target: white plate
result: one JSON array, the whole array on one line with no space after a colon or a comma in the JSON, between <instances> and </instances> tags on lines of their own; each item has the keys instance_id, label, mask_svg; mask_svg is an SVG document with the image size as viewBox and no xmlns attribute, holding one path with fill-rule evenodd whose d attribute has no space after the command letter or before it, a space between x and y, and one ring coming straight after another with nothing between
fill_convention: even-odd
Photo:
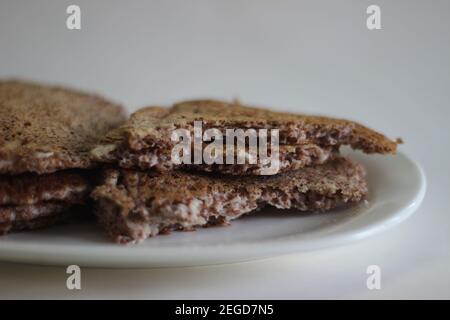
<instances>
[{"instance_id":1,"label":"white plate","mask_svg":"<svg viewBox=\"0 0 450 320\"><path fill-rule=\"evenodd\" d=\"M59 226L44 230L11 234L0 238L0 260L5 261L53 265L65 265L76 264L81 266L102 267L153 267L186 266L217 264L251 260L284 254L340 245L359 240L378 233L399 223L411 215L420 204L424 196L426 187L425 175L419 165L402 153L395 156L368 156L352 151L351 156L364 164L367 168L370 193L367 203L350 209L322 214L300 214L294 210L288 211L268 209L235 221L228 227L200 229L195 232L175 232L168 236L160 236L149 239L140 245L132 246L121 246L110 243L102 231L94 225L86 223L82 224Z\"/></svg>"}]
</instances>

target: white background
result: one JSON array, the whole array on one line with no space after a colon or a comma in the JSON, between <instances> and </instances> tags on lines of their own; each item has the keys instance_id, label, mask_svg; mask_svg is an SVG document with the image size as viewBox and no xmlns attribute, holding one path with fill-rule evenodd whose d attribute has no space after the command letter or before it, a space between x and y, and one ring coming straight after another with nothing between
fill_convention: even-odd
<instances>
[{"instance_id":1,"label":"white background","mask_svg":"<svg viewBox=\"0 0 450 320\"><path fill-rule=\"evenodd\" d=\"M449 192L450 46L450 1L364 1L267 1L263 0L199 1L81 1L34 1L0 0L0 78L17 77L68 85L100 93L124 104L132 111L147 104L168 104L188 98L211 97L228 99L239 98L244 102L267 106L274 109L334 115L360 121L393 137L401 136L407 143L400 148L424 166L428 181L428 190L424 203L412 218L389 232L350 246L247 263L197 268L134 270L82 269L82 291L68 291L65 286L66 276L64 268L0 264L0 298L218 298L450 298L450 227ZM82 31L70 31L65 28L66 6L77 3L82 9ZM377 3L382 9L382 30L370 31L366 28L366 7ZM366 267L372 264L380 265L382 272L382 290L369 291L366 287Z\"/></svg>"}]
</instances>

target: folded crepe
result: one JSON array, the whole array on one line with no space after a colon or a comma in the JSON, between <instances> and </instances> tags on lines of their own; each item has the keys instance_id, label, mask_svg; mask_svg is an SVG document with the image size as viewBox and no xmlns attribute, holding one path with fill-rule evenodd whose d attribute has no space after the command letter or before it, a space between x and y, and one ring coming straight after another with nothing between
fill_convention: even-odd
<instances>
[{"instance_id":1,"label":"folded crepe","mask_svg":"<svg viewBox=\"0 0 450 320\"><path fill-rule=\"evenodd\" d=\"M227 173L237 175L262 175L268 164L260 159L256 163L236 164L175 164L170 153L177 142L172 141L172 134L175 129L186 129L193 133L194 121L202 121L203 130L214 128L223 132L227 129L279 129L279 170L272 173L284 172L322 163L337 157L340 145L347 145L367 153L391 154L396 152L397 143L402 141L392 141L383 135L356 122L325 117L291 114L244 106L237 102L229 103L212 100L201 100L178 103L170 108L148 107L135 112L125 124L107 134L92 151L93 158L102 162L114 163L123 168L152 169L168 170L175 168L189 168L203 171Z\"/></svg>"},{"instance_id":2,"label":"folded crepe","mask_svg":"<svg viewBox=\"0 0 450 320\"><path fill-rule=\"evenodd\" d=\"M93 168L98 163L91 161L89 152L102 136L125 121L124 111L121 107L100 97L60 87L47 86L29 82L13 81L0 81L0 233L17 230L43 227L60 220L64 217L82 213L83 210L75 210L85 205L89 198L90 184L83 169Z\"/></svg>"},{"instance_id":3,"label":"folded crepe","mask_svg":"<svg viewBox=\"0 0 450 320\"><path fill-rule=\"evenodd\" d=\"M119 243L137 243L149 237L175 230L191 230L197 227L220 224L224 224L243 215L260 209L267 205L282 209L295 208L301 211L325 211L338 207L356 203L365 198L367 191L364 167L346 158L338 157L326 163L270 176L249 176L215 175L196 172L170 171L139 171L131 169L106 169L104 184L94 189L92 196L96 201L96 214L100 223L112 239Z\"/></svg>"}]
</instances>

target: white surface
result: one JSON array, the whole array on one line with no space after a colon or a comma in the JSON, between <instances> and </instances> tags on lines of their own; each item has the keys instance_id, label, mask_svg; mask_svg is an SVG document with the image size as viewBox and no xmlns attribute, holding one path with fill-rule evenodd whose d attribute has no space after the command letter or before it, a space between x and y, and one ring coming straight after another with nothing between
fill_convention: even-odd
<instances>
[{"instance_id":1,"label":"white surface","mask_svg":"<svg viewBox=\"0 0 450 320\"><path fill-rule=\"evenodd\" d=\"M111 244L100 229L90 223L63 226L42 230L7 235L1 240L0 261L67 266L76 262L78 266L97 267L135 268L144 267L172 267L197 266L247 261L280 255L314 250L346 244L366 238L388 229L405 220L418 208L424 197L426 188L425 176L421 168L403 154L389 157L360 155L352 152L351 155L365 166L368 176L370 195L365 203L343 210L337 210L324 214L303 214L295 209L288 212L282 210L266 209L233 222L230 227L200 229L196 232L175 232L171 235L152 238L139 245L131 246L120 246Z\"/></svg>"},{"instance_id":2,"label":"white surface","mask_svg":"<svg viewBox=\"0 0 450 320\"><path fill-rule=\"evenodd\" d=\"M245 102L267 105L279 109L327 114L356 119L393 137L401 136L407 143L400 148L419 162L427 173L428 189L424 202L416 214L399 226L378 236L347 246L255 262L210 267L148 270L126 270L82 269L82 291L68 291L65 286L65 268L33 267L20 265L0 264L0 298L13 298L287 298L450 298L450 217L448 196L450 187L450 161L448 120L450 116L450 44L448 40L450 25L450 4L447 0L425 1L263 1L129 1L75 1L82 7L83 29L78 32L65 30L65 7L73 1L4 1L0 3L0 76L17 76L66 84L100 92L125 103L133 110L147 103L167 103L186 98L208 96L223 98L238 97ZM382 7L382 31L368 31L365 26L365 9L374 2ZM366 287L366 267L374 263L382 269L382 289L370 291Z\"/></svg>"}]
</instances>

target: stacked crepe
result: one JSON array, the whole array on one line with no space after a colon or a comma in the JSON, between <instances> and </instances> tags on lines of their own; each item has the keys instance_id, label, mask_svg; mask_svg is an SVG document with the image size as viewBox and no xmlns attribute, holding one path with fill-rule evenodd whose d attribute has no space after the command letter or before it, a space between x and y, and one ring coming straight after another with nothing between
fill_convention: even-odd
<instances>
[{"instance_id":1,"label":"stacked crepe","mask_svg":"<svg viewBox=\"0 0 450 320\"><path fill-rule=\"evenodd\" d=\"M89 195L92 188L92 169L99 164L91 160L89 151L105 134L125 121L124 113L122 108L97 96L83 93L59 87L51 87L28 82L12 81L0 81L0 234L20 230L46 227L56 222L83 215L89 212Z\"/></svg>"},{"instance_id":2,"label":"stacked crepe","mask_svg":"<svg viewBox=\"0 0 450 320\"><path fill-rule=\"evenodd\" d=\"M395 154L398 141L392 141L381 134L352 121L277 112L233 103L210 100L191 101L180 103L168 108L148 107L135 112L127 121L121 107L100 97L64 88L17 81L0 81L0 233L45 227L70 218L92 213L91 198L95 203L97 221L117 243L135 243L156 235L177 230L192 230L198 227L229 224L232 220L268 206L284 209L294 208L303 211L324 212L338 207L353 205L363 201L368 193L365 171L361 164L340 155L340 147L346 145L366 153ZM175 145L172 135L175 129L185 129L189 134L193 133L195 121L201 121L204 130L213 128L223 133L227 129L239 130L258 129L279 130L279 170L266 176L267 162L223 164L211 163L188 164L173 161L172 152ZM187 148L195 151L196 145Z\"/></svg>"},{"instance_id":3,"label":"stacked crepe","mask_svg":"<svg viewBox=\"0 0 450 320\"><path fill-rule=\"evenodd\" d=\"M148 107L135 112L126 123L112 130L90 151L93 159L105 165L103 182L91 193L96 203L96 213L99 223L117 243L135 243L156 235L176 230L190 230L204 226L229 224L231 220L268 206L284 209L295 208L299 211L309 211L322 212L343 206L353 205L364 200L368 193L364 167L352 160L339 155L340 146L346 145L366 153L395 154L398 141L391 141L383 135L352 121L269 111L264 109L244 106L237 102L232 103L210 100L181 102L169 108ZM265 163L259 161L255 164L179 164L171 160L171 153L175 144L171 137L175 129L185 129L192 133L195 120L202 122L204 128L214 128L224 132L226 128L239 129L279 129L279 171L273 175L262 175Z\"/></svg>"}]
</instances>

